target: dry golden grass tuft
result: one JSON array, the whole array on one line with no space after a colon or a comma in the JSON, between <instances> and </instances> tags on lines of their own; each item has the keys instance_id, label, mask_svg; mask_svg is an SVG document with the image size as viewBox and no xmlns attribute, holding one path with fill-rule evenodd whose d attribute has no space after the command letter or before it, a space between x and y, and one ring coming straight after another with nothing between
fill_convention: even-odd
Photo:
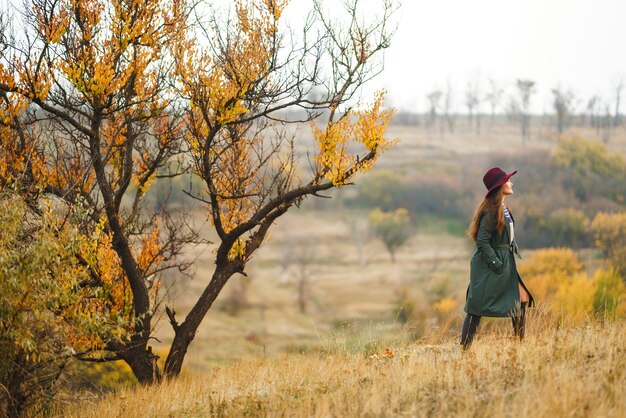
<instances>
[{"instance_id":1,"label":"dry golden grass tuft","mask_svg":"<svg viewBox=\"0 0 626 418\"><path fill-rule=\"evenodd\" d=\"M367 416L508 417L520 416L559 417L626 417L626 322L590 323L571 328L555 328L544 318L536 318L525 341L520 343L494 326L484 331L468 352L462 352L454 340L444 336L408 345L383 347L374 355L327 346L327 350L316 354L285 354L272 359L250 359L151 387L137 387L120 391L92 403L83 402L60 411L60 415L71 417L203 417L207 416L230 417L240 416L347 417Z\"/></svg>"}]
</instances>

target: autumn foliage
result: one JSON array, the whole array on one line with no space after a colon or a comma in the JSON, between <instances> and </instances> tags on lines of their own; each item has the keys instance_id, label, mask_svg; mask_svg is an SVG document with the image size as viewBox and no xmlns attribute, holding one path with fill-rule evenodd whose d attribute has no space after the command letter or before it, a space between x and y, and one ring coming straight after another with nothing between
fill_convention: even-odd
<instances>
[{"instance_id":1,"label":"autumn foliage","mask_svg":"<svg viewBox=\"0 0 626 418\"><path fill-rule=\"evenodd\" d=\"M81 311L94 320L68 332L67 344L78 358L88 361L126 361L139 381L150 382L180 374L183 360L199 324L230 277L245 270L246 263L262 244L273 221L308 196L350 183L357 174L368 171L377 158L395 142L383 136L394 112L383 107L383 93L378 93L370 106L353 100L363 83L382 70L378 56L389 45L392 31L387 25L394 6L387 0L381 1L380 16L366 22L356 2L345 4L345 25L327 19L323 5L316 1L299 37L288 37L282 18L287 1L234 1L232 13L212 7L206 14L198 13L200 5L182 0L58 0L35 0L23 11L27 36L11 36L5 15L0 58L0 190L12 190L37 217L46 216L37 209L43 201L54 201L56 215L74 229L78 243L67 256L87 275L75 289ZM185 319L180 322L172 305L164 309L176 336L163 367L149 344L157 311L162 311L163 292L159 292L161 280L173 271L189 274L191 264L181 256L187 244L207 244L187 222L186 213L146 206L146 195L154 183L182 175L195 178L201 189L184 192L201 203L216 232L215 270L210 282ZM303 178L290 125L296 123L310 126L316 144L310 176ZM96 323L113 326L111 332L92 325Z\"/></svg>"},{"instance_id":2,"label":"autumn foliage","mask_svg":"<svg viewBox=\"0 0 626 418\"><path fill-rule=\"evenodd\" d=\"M3 192L0 196L0 290L1 307L0 312L0 379L3 389L0 394L0 415L15 416L22 414L37 415L58 387L60 375L70 358L77 354L103 348L108 340L124 341L127 337L129 293L123 289L123 282L113 275L109 276L97 293L84 284L90 280L90 268L102 271L107 269L106 262L116 262L107 241L100 236L86 236L80 233L72 222L57 215L51 204L43 209L41 214L33 213L18 195Z\"/></svg>"},{"instance_id":3,"label":"autumn foliage","mask_svg":"<svg viewBox=\"0 0 626 418\"><path fill-rule=\"evenodd\" d=\"M622 317L626 312L626 287L624 287L623 279L615 269L598 269L590 278L579 258L573 250L565 248L551 248L536 251L519 265L519 271L538 303L549 307L558 319L564 323L573 324L596 317L600 319L613 319L617 316Z\"/></svg>"}]
</instances>

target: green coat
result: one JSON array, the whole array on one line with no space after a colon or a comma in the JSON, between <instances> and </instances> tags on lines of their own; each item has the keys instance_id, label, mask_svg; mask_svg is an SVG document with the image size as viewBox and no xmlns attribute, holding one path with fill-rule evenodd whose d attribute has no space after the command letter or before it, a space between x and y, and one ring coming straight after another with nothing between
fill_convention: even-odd
<instances>
[{"instance_id":1,"label":"green coat","mask_svg":"<svg viewBox=\"0 0 626 418\"><path fill-rule=\"evenodd\" d=\"M492 317L505 317L514 315L519 306L520 298L518 281L526 288L517 270L514 253L519 256L517 242L513 241L513 247L509 246L510 236L510 227L507 222L502 234L498 234L493 216L483 214L480 223L476 243L476 250L471 261L470 283L467 289L465 311L474 315ZM529 291L529 307L534 303Z\"/></svg>"}]
</instances>

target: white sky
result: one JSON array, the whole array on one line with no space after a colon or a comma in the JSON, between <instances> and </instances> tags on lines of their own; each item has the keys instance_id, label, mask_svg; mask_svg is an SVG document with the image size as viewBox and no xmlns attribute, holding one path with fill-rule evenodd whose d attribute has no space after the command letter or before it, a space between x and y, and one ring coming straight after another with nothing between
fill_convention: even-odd
<instances>
[{"instance_id":1,"label":"white sky","mask_svg":"<svg viewBox=\"0 0 626 418\"><path fill-rule=\"evenodd\" d=\"M626 0L404 0L397 17L399 26L391 47L385 55L385 70L367 89L385 87L393 104L400 109L423 111L427 106L426 93L436 87L444 88L449 79L455 92L454 103L458 110L462 110L464 89L468 80L480 79L482 85L486 86L489 78L495 78L511 92L516 78L528 78L537 81L537 92L532 100L534 112L551 111L551 89L558 86L567 89L572 89L583 103L594 93L608 100L612 93L612 81L619 76L626 77ZM287 15L290 19L310 8L310 0L291 0ZM327 0L328 5L340 0Z\"/></svg>"},{"instance_id":2,"label":"white sky","mask_svg":"<svg viewBox=\"0 0 626 418\"><path fill-rule=\"evenodd\" d=\"M455 110L463 111L463 92L468 81L479 80L484 94L489 78L495 79L511 93L515 91L514 84L516 78L528 78L537 81L537 92L533 98L532 107L534 112L552 111L550 89L558 86L575 91L581 108L592 94L598 94L605 100L613 101L612 83L619 77L626 77L626 0L403 0L397 15L398 29L390 49L386 51L384 72L367 86L365 97L371 97L373 90L387 88L389 101L400 110L424 111L427 107L426 94L436 88L444 88L449 81L453 89ZM312 0L291 0L285 15L286 19L297 24L312 5ZM338 10L341 0L325 0L326 5ZM3 7L22 0L0 0ZM211 4L228 4L233 0L212 0ZM380 0L361 0L370 5ZM626 103L626 91L621 99Z\"/></svg>"}]
</instances>

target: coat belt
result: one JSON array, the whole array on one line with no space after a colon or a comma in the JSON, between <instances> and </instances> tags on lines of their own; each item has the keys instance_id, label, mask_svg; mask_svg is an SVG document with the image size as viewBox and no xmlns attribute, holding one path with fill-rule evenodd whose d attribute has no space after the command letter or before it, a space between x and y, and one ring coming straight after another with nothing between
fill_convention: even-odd
<instances>
[{"instance_id":1,"label":"coat belt","mask_svg":"<svg viewBox=\"0 0 626 418\"><path fill-rule=\"evenodd\" d=\"M514 254L521 260L522 258L518 251L518 248L516 243L515 242L511 244L500 244L493 246L493 248L498 249L505 249L510 251Z\"/></svg>"}]
</instances>

